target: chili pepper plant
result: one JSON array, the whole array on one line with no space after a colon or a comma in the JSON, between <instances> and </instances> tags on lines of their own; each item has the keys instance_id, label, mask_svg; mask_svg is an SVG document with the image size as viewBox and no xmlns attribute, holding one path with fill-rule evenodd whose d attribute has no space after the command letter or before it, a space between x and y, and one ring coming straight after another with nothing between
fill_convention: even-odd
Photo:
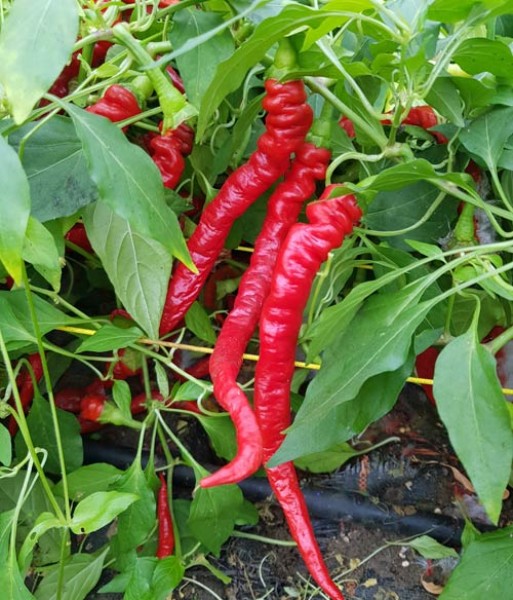
<instances>
[{"instance_id":1,"label":"chili pepper plant","mask_svg":"<svg viewBox=\"0 0 513 600\"><path fill-rule=\"evenodd\" d=\"M86 599L107 569L111 580L100 591L151 599L171 597L191 568L201 566L227 583L229 579L212 562L232 535L250 533L259 516L236 484L257 472L268 476L309 574L326 598L344 598L343 565L325 564L311 527L293 461L304 470L331 472L361 452L357 436L392 409L407 380L424 387L494 531L481 533L469 520L462 539L461 559L440 596L444 600L510 597L512 582L512 527L501 515L513 459L513 279L513 9L509 0L290 0L286 2L223 0L39 0L0 1L0 504L0 585L11 599ZM124 469L102 462L84 463L84 448L93 439L120 440L129 433L136 442L133 462ZM177 493L172 476L177 465L190 467L197 483L191 499ZM198 455L184 436L184 423L196 426L205 447ZM101 530L101 545L90 546L89 538Z\"/></svg>"}]
</instances>

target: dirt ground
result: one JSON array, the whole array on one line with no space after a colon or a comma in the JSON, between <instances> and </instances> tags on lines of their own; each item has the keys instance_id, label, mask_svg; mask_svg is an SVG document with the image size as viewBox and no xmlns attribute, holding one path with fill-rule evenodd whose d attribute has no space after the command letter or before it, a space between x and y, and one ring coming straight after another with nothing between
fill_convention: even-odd
<instances>
[{"instance_id":1,"label":"dirt ground","mask_svg":"<svg viewBox=\"0 0 513 600\"><path fill-rule=\"evenodd\" d=\"M412 537L426 532L456 548L461 530L462 505L480 528L487 528L486 520L450 447L443 428L421 390L408 385L394 410L368 430L362 438L373 443L395 435L401 440L384 446L371 454L351 461L332 475L303 474L302 483L313 504L313 520L316 534L331 573L349 600L430 600L440 594L444 583L457 561L451 558L434 561L426 560L403 543ZM226 544L219 559L213 559L212 563L232 580L226 586L204 568L188 569L183 584L173 594L172 599L189 600L283 600L287 599L318 600L326 597L312 584L295 548L244 538L246 534L281 540L290 540L280 509L270 497L257 501L261 521L256 526L242 531ZM505 503L501 526L513 521L512 503L509 498ZM89 600L118 600L120 596L95 594Z\"/></svg>"}]
</instances>

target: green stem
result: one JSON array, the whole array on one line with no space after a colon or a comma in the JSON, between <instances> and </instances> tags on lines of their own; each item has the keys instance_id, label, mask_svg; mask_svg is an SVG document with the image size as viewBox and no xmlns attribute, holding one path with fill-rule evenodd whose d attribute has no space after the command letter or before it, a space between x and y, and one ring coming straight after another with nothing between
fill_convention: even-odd
<instances>
[{"instance_id":1,"label":"green stem","mask_svg":"<svg viewBox=\"0 0 513 600\"><path fill-rule=\"evenodd\" d=\"M181 441L173 432L169 427L158 410L156 412L157 418L161 426L167 435L173 442L177 447L185 463L192 467L196 475L199 473L202 474L207 474L207 472L194 458L187 448L183 444Z\"/></svg>"},{"instance_id":2,"label":"green stem","mask_svg":"<svg viewBox=\"0 0 513 600\"><path fill-rule=\"evenodd\" d=\"M510 201L502 185L498 176L497 169L493 167L490 172L494 186L501 200L508 209L509 211L513 213L513 206Z\"/></svg>"},{"instance_id":3,"label":"green stem","mask_svg":"<svg viewBox=\"0 0 513 600\"><path fill-rule=\"evenodd\" d=\"M324 85L320 84L315 78L308 76L304 78L305 82L314 92L318 93L334 106L340 113L347 117L378 146L383 149L388 145L388 139L383 132L378 133L373 127L371 127L365 119L355 112Z\"/></svg>"},{"instance_id":4,"label":"green stem","mask_svg":"<svg viewBox=\"0 0 513 600\"><path fill-rule=\"evenodd\" d=\"M507 329L497 337L486 344L486 345L494 355L498 353L503 347L513 339L513 326Z\"/></svg>"},{"instance_id":5,"label":"green stem","mask_svg":"<svg viewBox=\"0 0 513 600\"><path fill-rule=\"evenodd\" d=\"M13 395L18 416L17 420L21 434L27 447L28 452L40 477L41 483L47 496L58 519L65 525L66 519L52 491L43 469L32 440L17 387L13 384ZM14 382L15 378L5 342L2 332L0 327L0 350L5 367L9 380Z\"/></svg>"},{"instance_id":6,"label":"green stem","mask_svg":"<svg viewBox=\"0 0 513 600\"><path fill-rule=\"evenodd\" d=\"M267 537L240 531L234 530L231 535L237 538L252 540L267 544L278 546L293 547L297 546L296 542L287 540L282 540L270 538Z\"/></svg>"},{"instance_id":7,"label":"green stem","mask_svg":"<svg viewBox=\"0 0 513 600\"><path fill-rule=\"evenodd\" d=\"M63 530L61 543L58 576L57 586L56 593L56 600L62 600L64 590L65 576L65 561L67 554L67 544L68 540L67 535L67 530Z\"/></svg>"},{"instance_id":8,"label":"green stem","mask_svg":"<svg viewBox=\"0 0 513 600\"><path fill-rule=\"evenodd\" d=\"M449 297L447 310L444 327L444 332L443 336L447 339L451 339L451 326L453 311L455 303L456 296L454 295Z\"/></svg>"},{"instance_id":9,"label":"green stem","mask_svg":"<svg viewBox=\"0 0 513 600\"><path fill-rule=\"evenodd\" d=\"M113 30L116 40L124 45L139 63L149 78L157 94L162 111L164 115L164 122L163 126L164 130L176 128L180 123L196 114L196 110L188 103L183 95L176 89L172 83L156 65L151 56L138 40L135 39L131 34L126 23L120 23L114 26Z\"/></svg>"},{"instance_id":10,"label":"green stem","mask_svg":"<svg viewBox=\"0 0 513 600\"><path fill-rule=\"evenodd\" d=\"M66 463L63 448L59 422L52 387L52 383L46 359L45 351L36 311L26 269L23 263L22 276L25 289L28 308L35 334L38 351L41 358L43 374L49 401L56 442L58 459L60 467L62 480L63 494L65 505L66 518L68 522L71 520L71 515L67 477Z\"/></svg>"}]
</instances>

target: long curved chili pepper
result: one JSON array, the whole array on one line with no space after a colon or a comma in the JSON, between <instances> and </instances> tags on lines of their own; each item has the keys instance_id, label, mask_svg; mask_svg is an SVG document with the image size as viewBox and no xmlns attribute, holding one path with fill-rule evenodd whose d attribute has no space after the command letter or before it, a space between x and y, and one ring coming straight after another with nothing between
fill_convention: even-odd
<instances>
[{"instance_id":1,"label":"long curved chili pepper","mask_svg":"<svg viewBox=\"0 0 513 600\"><path fill-rule=\"evenodd\" d=\"M331 186L323 194L320 200L306 207L309 224L297 224L292 227L281 248L273 275L271 290L263 306L260 324L260 357L256 367L255 390L255 410L263 440L263 458L266 463L278 449L284 438L283 432L290 424L290 385L294 371L294 361L297 341L304 311L313 280L320 266L331 251L339 246L362 215L352 195L328 199ZM265 468L270 484L283 510L293 538L313 578L325 593L334 600L343 600L343 596L330 577L315 539L304 498L301 491L293 463L288 462L275 467Z\"/></svg>"},{"instance_id":2,"label":"long curved chili pepper","mask_svg":"<svg viewBox=\"0 0 513 600\"><path fill-rule=\"evenodd\" d=\"M312 110L306 103L306 94L302 81L292 81L282 84L270 78L265 83L266 94L262 106L267 110L266 131L258 140L257 148L248 161L229 176L212 202L205 208L198 225L188 242L188 248L192 259L198 270L197 275L179 262L171 279L160 325L160 335L168 333L180 322L196 298L222 249L228 234L235 220L287 170L291 153L295 152L303 142L313 119Z\"/></svg>"},{"instance_id":3,"label":"long curved chili pepper","mask_svg":"<svg viewBox=\"0 0 513 600\"><path fill-rule=\"evenodd\" d=\"M174 537L173 522L169 505L167 485L165 477L160 472L159 477L161 483L158 494L157 503L158 531L158 544L156 554L157 558L161 559L172 555L174 551L175 541Z\"/></svg>"},{"instance_id":4,"label":"long curved chili pepper","mask_svg":"<svg viewBox=\"0 0 513 600\"><path fill-rule=\"evenodd\" d=\"M41 359L39 353L35 353L28 356L27 359L30 365L30 369L25 369L21 371L16 379L16 385L19 391L21 404L25 413L28 411L33 400L34 396L34 381L39 382L43 375L43 369ZM14 416L11 415L8 422L8 430L12 438L18 432L18 426Z\"/></svg>"},{"instance_id":5,"label":"long curved chili pepper","mask_svg":"<svg viewBox=\"0 0 513 600\"><path fill-rule=\"evenodd\" d=\"M262 306L270 290L273 270L280 247L291 226L296 222L303 204L315 191L315 181L324 179L331 154L329 150L317 147L310 143L304 143L298 151L290 169L269 199L266 217L256 242L249 266L241 279L234 306L224 323L210 359L210 371L216 397L219 404L229 412L234 422L237 434L238 451L236 457L227 465L201 481L200 486L205 487L238 482L254 473L262 463L262 438L257 421L244 393L239 387L236 380L240 370L244 351L257 325Z\"/></svg>"}]
</instances>

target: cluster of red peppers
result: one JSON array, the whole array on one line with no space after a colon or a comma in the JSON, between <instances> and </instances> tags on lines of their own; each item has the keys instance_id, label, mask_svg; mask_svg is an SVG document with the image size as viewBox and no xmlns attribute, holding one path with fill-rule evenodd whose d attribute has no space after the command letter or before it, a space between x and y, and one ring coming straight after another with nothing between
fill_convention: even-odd
<instances>
[{"instance_id":1,"label":"cluster of red peppers","mask_svg":"<svg viewBox=\"0 0 513 600\"><path fill-rule=\"evenodd\" d=\"M206 207L188 244L189 251L199 273L194 273L179 263L171 279L160 328L161 334L166 334L178 325L200 292L223 248L228 234L235 220L283 175L283 179L271 195L263 228L256 242L250 265L242 277L233 309L224 322L210 362L210 372L217 402L228 411L234 422L238 445L237 455L228 465L199 482L203 487L239 482L267 463L283 441L283 431L290 423L290 387L297 341L303 313L315 275L330 251L338 247L360 218L361 212L352 195L328 197L335 190L328 188L318 201L307 206L308 224L297 224L303 203L315 193L316 181L324 179L331 155L328 149L305 140L314 119L306 100L306 93L302 81L292 81L282 84L273 79L267 79L263 104L267 112L265 133L258 140L257 149L246 162L229 176L212 202ZM292 462L266 469L274 492L284 511L292 535L314 579L323 591L333 600L343 600L342 594L330 577L315 538L302 492ZM242 364L243 352L260 322L260 359L256 371L254 409L236 382Z\"/></svg>"}]
</instances>

